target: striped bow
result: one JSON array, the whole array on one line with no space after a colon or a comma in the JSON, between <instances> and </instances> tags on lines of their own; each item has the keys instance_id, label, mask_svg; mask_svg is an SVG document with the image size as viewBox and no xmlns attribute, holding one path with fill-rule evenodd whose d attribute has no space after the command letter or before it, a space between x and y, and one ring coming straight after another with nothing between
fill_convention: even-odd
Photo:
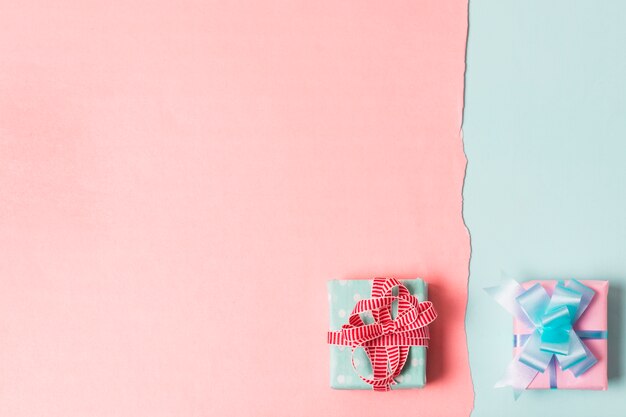
<instances>
[{"instance_id":1,"label":"striped bow","mask_svg":"<svg viewBox=\"0 0 626 417\"><path fill-rule=\"evenodd\" d=\"M343 325L341 330L328 333L328 344L350 346L352 350L352 365L355 372L363 381L371 385L375 391L388 391L395 382L394 380L401 372L406 362L410 346L428 346L429 334L427 326L437 317L434 307L430 301L419 302L402 283L393 278L374 278L372 288L372 298L358 301L349 317L349 323ZM354 361L354 351L360 347L364 349L372 365L373 373L371 377L365 377L359 374ZM373 323L366 324L360 314L371 312ZM392 310L397 301L397 313L393 319ZM397 295L394 295L394 288L398 288Z\"/></svg>"}]
</instances>

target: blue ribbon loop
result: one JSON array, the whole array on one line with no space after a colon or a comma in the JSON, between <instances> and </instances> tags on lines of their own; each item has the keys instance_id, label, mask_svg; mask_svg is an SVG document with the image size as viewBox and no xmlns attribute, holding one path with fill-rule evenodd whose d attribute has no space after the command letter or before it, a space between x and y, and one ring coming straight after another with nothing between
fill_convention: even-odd
<instances>
[{"instance_id":1,"label":"blue ribbon loop","mask_svg":"<svg viewBox=\"0 0 626 417\"><path fill-rule=\"evenodd\" d=\"M551 297L539 282L526 290L515 280L509 279L501 285L485 289L489 294L518 320L533 328L532 334L514 335L514 345L521 348L509 366L503 378L497 383L496 387L513 386L516 400L539 373L550 371L550 388L556 388L556 364L563 370L569 370L577 377L583 374L598 361L581 339L598 338L607 338L607 332L599 330L577 331L573 329L574 325L590 304L595 294L594 290L576 280L558 281Z\"/></svg>"}]
</instances>

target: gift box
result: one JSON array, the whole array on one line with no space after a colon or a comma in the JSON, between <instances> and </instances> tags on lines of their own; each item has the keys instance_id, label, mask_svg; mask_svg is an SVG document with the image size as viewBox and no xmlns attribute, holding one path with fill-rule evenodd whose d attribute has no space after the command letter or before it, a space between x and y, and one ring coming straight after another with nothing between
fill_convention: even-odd
<instances>
[{"instance_id":1,"label":"gift box","mask_svg":"<svg viewBox=\"0 0 626 417\"><path fill-rule=\"evenodd\" d=\"M609 283L605 281L582 280L582 284L592 289L595 293L589 305L575 323L573 328L587 348L591 351L597 362L586 371L575 377L572 372L562 370L556 360L552 361L547 372L539 373L526 389L569 389L592 390L606 390L608 386L607 360L608 356L607 308ZM519 353L524 342L533 330L529 325L518 319L514 319L514 356ZM524 289L528 289L537 283L547 290L548 295L552 295L558 281L529 281L521 284Z\"/></svg>"},{"instance_id":2,"label":"gift box","mask_svg":"<svg viewBox=\"0 0 626 417\"><path fill-rule=\"evenodd\" d=\"M495 387L513 386L517 398L524 389L557 389L606 390L608 385L607 371L608 349L607 310L609 282L605 281L576 280L560 281L551 280L541 281L530 281L520 284L510 279L505 284L486 290L514 316L513 345L514 358L501 381Z\"/></svg>"},{"instance_id":3,"label":"gift box","mask_svg":"<svg viewBox=\"0 0 626 417\"><path fill-rule=\"evenodd\" d=\"M395 286L385 294L377 293L375 298L372 293L375 286L380 291L382 286L386 289L395 283L383 277L372 280L328 280L328 297L330 309L330 330L329 334L330 362L330 386L335 389L373 389L372 381L381 375L374 375L371 358L382 349L401 349L406 352L404 363L399 372L391 381L387 389L379 387L374 389L380 390L411 388L422 388L426 383L426 351L428 339L427 325L437 316L431 303L427 301L427 285L422 279L413 279L397 281L404 289ZM341 334L342 328L348 328L343 332L376 330L377 323L384 322L384 314L380 313L387 308L381 300L389 301L391 297L400 297L401 292L409 293L419 305L412 311L402 311L402 305L412 307L406 301L395 299L389 307L391 318L394 324L387 323L388 328L395 326L398 336L410 334L416 338L409 340L393 340L393 331L381 331L378 338L363 342L358 340L345 341ZM403 328L397 324L401 315L405 316L419 314L419 319ZM365 310L355 315L353 311L358 310L359 303ZM368 302L375 305L374 311L367 310ZM385 363L385 372L393 365ZM379 304L383 304L382 310L376 310ZM390 340L384 342L385 337ZM420 345L408 345L414 343Z\"/></svg>"}]
</instances>

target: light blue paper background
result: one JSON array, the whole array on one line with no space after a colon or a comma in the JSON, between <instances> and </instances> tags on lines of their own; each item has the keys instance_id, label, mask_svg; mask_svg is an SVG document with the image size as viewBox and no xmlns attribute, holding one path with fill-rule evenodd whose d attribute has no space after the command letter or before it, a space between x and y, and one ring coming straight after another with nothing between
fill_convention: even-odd
<instances>
[{"instance_id":1,"label":"light blue paper background","mask_svg":"<svg viewBox=\"0 0 626 417\"><path fill-rule=\"evenodd\" d=\"M626 416L625 349L622 320L626 317L623 298L626 285L626 1L502 0L470 0L470 26L467 57L466 96L463 131L468 164L464 193L464 217L471 233L472 253L470 268L469 302L466 319L471 369L476 396L473 417L502 416ZM502 375L511 357L511 317L485 294L482 288L499 283L501 270L521 280L565 278L610 279L609 310L609 391L528 391L515 403L510 389L494 389L493 385Z\"/></svg>"}]
</instances>

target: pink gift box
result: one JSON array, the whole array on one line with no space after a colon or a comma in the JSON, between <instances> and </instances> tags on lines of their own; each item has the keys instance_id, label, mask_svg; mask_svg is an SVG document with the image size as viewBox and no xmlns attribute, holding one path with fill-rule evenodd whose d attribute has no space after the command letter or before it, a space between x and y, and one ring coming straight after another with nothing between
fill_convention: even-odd
<instances>
[{"instance_id":1,"label":"pink gift box","mask_svg":"<svg viewBox=\"0 0 626 417\"><path fill-rule=\"evenodd\" d=\"M580 337L583 342L599 361L584 373L576 377L569 371L562 371L559 366L552 366L544 372L538 373L527 389L551 389L550 379L556 377L556 389L583 390L606 390L608 386L607 366L608 356L608 338L598 339ZM574 329L583 333L587 331L607 331L607 311L609 282L605 281L587 280L580 282L594 290L595 294L590 304L586 310L574 325ZM526 289L537 283L541 284L551 296L558 281L554 280L540 281L535 280L522 283L522 287ZM526 334L530 334L533 330L522 322L514 319L514 330L515 340L519 340ZM522 347L514 347L514 356Z\"/></svg>"}]
</instances>

